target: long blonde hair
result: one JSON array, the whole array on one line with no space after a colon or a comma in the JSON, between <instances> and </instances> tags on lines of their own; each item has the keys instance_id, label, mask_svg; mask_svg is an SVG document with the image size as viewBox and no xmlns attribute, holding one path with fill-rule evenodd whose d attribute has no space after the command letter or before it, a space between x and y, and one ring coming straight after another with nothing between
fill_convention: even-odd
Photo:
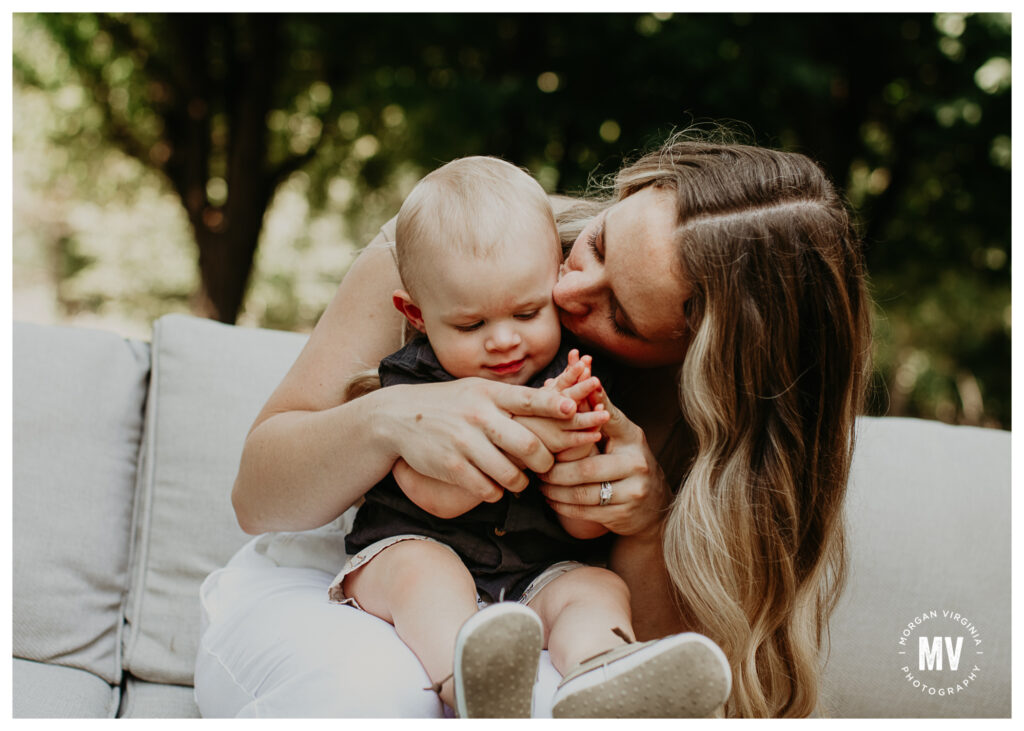
<instances>
[{"instance_id":1,"label":"long blonde hair","mask_svg":"<svg viewBox=\"0 0 1024 731\"><path fill-rule=\"evenodd\" d=\"M844 495L853 451L855 417L862 410L870 363L870 312L861 247L844 204L821 169L805 156L750 146L693 140L684 134L622 169L613 180L611 195L582 204L561 216L561 231L566 244L593 213L648 186L669 189L676 193L678 222L676 243L680 264L694 293L683 304L690 342L680 373L679 402L696 454L663 523L663 554L684 624L718 642L730 660L735 680L725 715L747 717L807 716L815 710L828 621L845 579Z\"/></svg>"}]
</instances>

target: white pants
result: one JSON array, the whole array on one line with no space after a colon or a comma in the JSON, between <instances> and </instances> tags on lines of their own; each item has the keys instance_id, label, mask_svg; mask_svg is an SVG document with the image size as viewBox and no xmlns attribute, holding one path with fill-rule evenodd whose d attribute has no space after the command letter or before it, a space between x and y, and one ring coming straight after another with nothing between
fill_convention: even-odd
<instances>
[{"instance_id":1,"label":"white pants","mask_svg":"<svg viewBox=\"0 0 1024 731\"><path fill-rule=\"evenodd\" d=\"M200 590L202 628L195 668L195 698L203 717L396 717L425 718L446 716L446 708L433 691L423 690L432 684L415 655L400 640L391 625L360 610L327 602L327 591L334 574L325 570L288 565L268 544L268 536L258 536L244 546L225 567L214 572L205 580ZM560 677L544 651L534 695L534 716L550 718L552 697ZM335 553L337 565L344 563L344 554Z\"/></svg>"}]
</instances>

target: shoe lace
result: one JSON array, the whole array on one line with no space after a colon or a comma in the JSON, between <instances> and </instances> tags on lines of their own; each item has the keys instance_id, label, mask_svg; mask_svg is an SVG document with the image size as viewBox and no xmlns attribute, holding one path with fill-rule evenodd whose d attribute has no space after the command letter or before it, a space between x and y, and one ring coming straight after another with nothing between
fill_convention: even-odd
<instances>
[{"instance_id":1,"label":"shoe lace","mask_svg":"<svg viewBox=\"0 0 1024 731\"><path fill-rule=\"evenodd\" d=\"M630 638L628 634L625 631L618 627L614 627L610 631L621 639L627 644L632 644L636 642L636 640ZM581 660L577 665L582 665L610 652L613 650L609 649L596 654L596 655Z\"/></svg>"},{"instance_id":2,"label":"shoe lace","mask_svg":"<svg viewBox=\"0 0 1024 731\"><path fill-rule=\"evenodd\" d=\"M614 634L627 644L636 643L626 632L619 627L615 627L610 630ZM444 678L428 687L422 689L440 693L441 689L445 682L454 677L454 673L450 673ZM590 661L608 652L604 651L582 661L581 663Z\"/></svg>"},{"instance_id":3,"label":"shoe lace","mask_svg":"<svg viewBox=\"0 0 1024 731\"><path fill-rule=\"evenodd\" d=\"M439 681L428 687L422 689L432 691L436 693L440 693L442 687L445 682L454 677L454 673L450 673L449 675Z\"/></svg>"}]
</instances>

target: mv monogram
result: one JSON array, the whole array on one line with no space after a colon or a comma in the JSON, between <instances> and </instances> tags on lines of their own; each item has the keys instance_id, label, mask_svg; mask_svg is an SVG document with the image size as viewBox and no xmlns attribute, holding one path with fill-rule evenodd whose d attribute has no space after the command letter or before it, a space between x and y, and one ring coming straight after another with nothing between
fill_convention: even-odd
<instances>
[{"instance_id":1,"label":"mv monogram","mask_svg":"<svg viewBox=\"0 0 1024 731\"><path fill-rule=\"evenodd\" d=\"M948 669L954 671L958 669L964 639L963 635L956 638L955 648L953 644L953 636L927 638L919 637L919 670L943 670L943 640L948 661Z\"/></svg>"},{"instance_id":2,"label":"mv monogram","mask_svg":"<svg viewBox=\"0 0 1024 731\"><path fill-rule=\"evenodd\" d=\"M983 654L980 631L966 616L951 610L931 610L914 617L900 632L898 654L902 656L901 670L905 680L915 688L928 695L945 697L965 691L976 681L981 669L978 663ZM916 649L916 668L910 663Z\"/></svg>"}]
</instances>

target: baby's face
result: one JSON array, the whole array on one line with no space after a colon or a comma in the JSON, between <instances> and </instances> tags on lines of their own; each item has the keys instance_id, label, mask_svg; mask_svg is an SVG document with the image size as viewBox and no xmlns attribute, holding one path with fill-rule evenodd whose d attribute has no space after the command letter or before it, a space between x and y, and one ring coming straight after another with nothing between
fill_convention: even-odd
<instances>
[{"instance_id":1,"label":"baby's face","mask_svg":"<svg viewBox=\"0 0 1024 731\"><path fill-rule=\"evenodd\" d=\"M516 235L498 247L494 253L482 258L454 256L438 262L434 272L416 289L425 329L434 351L445 370L457 378L474 376L520 385L525 383L552 361L560 345L560 323L551 293L557 278L560 257L557 238L551 228L538 222L536 226L518 225Z\"/></svg>"}]
</instances>

